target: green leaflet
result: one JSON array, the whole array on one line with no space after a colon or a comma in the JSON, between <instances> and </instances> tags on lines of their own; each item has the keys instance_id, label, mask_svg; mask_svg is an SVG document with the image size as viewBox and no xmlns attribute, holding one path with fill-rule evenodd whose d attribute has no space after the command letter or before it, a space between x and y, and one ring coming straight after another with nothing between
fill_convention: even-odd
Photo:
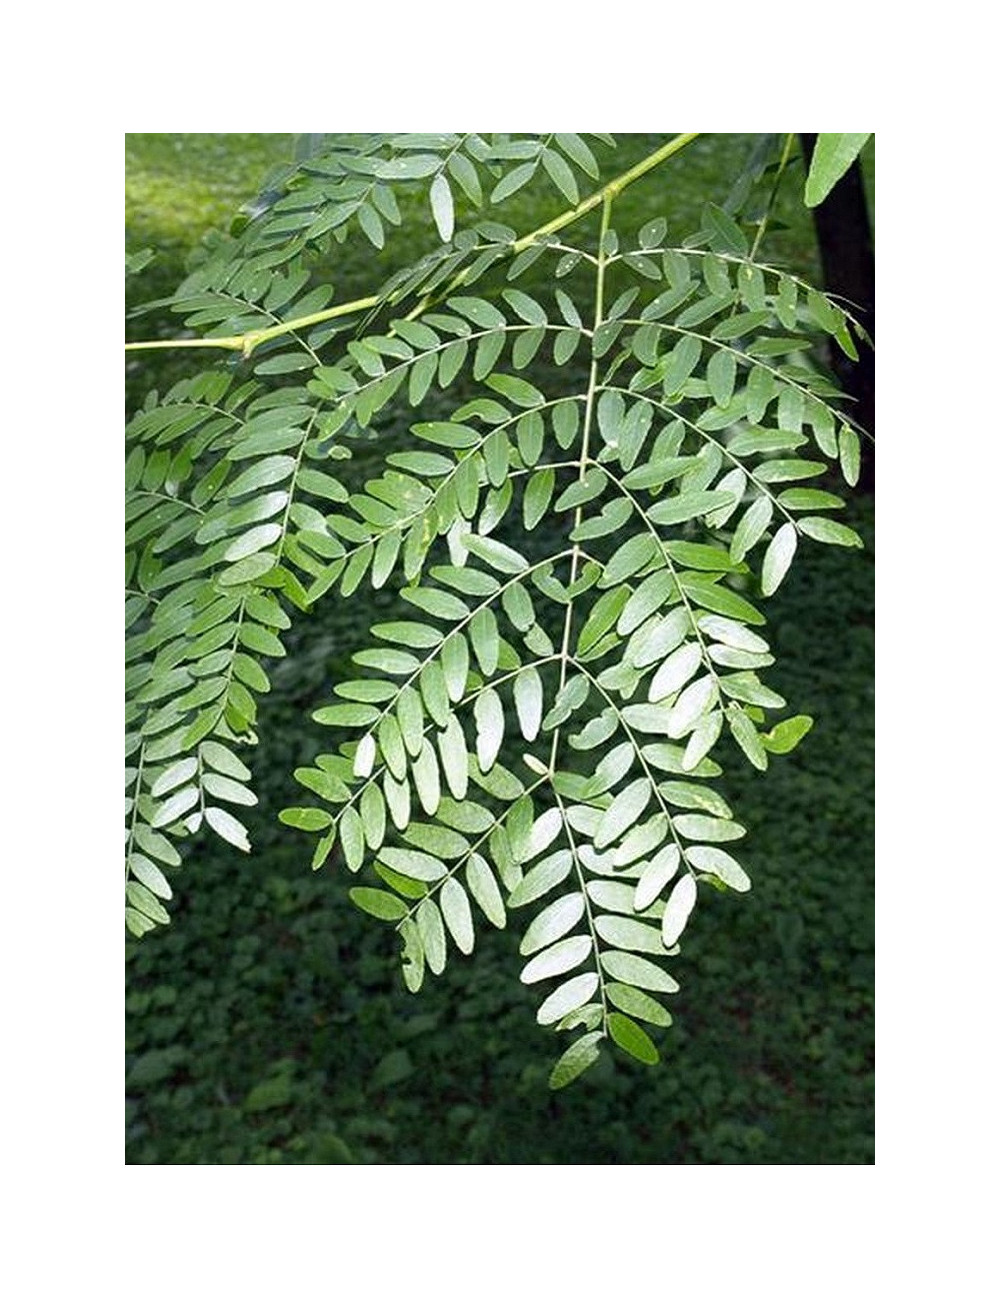
<instances>
[{"instance_id":1,"label":"green leaflet","mask_svg":"<svg viewBox=\"0 0 1000 1300\"><path fill-rule=\"evenodd\" d=\"M519 950L522 956L529 956L548 946L561 938L575 927L584 915L585 907L584 897L579 892L565 896L548 905L530 924L522 940Z\"/></svg>"},{"instance_id":2,"label":"green leaflet","mask_svg":"<svg viewBox=\"0 0 1000 1300\"><path fill-rule=\"evenodd\" d=\"M681 862L680 851L676 845L670 844L653 858L644 868L635 889L634 906L636 911L643 911L655 901L666 885L676 874Z\"/></svg>"},{"instance_id":3,"label":"green leaflet","mask_svg":"<svg viewBox=\"0 0 1000 1300\"><path fill-rule=\"evenodd\" d=\"M648 820L642 821L628 832L615 850L612 861L616 868L626 866L640 859L644 859L657 848L667 836L669 829L669 819L665 813L655 813Z\"/></svg>"},{"instance_id":4,"label":"green leaflet","mask_svg":"<svg viewBox=\"0 0 1000 1300\"><path fill-rule=\"evenodd\" d=\"M292 473L295 467L295 458L285 455L276 455L267 458L245 470L227 488L227 497L231 499L257 491L262 487L285 481Z\"/></svg>"},{"instance_id":5,"label":"green leaflet","mask_svg":"<svg viewBox=\"0 0 1000 1300\"><path fill-rule=\"evenodd\" d=\"M719 677L719 685L723 693L750 705L758 705L764 708L784 708L786 699L775 690L768 689L754 672L728 672L725 677Z\"/></svg>"},{"instance_id":6,"label":"green leaflet","mask_svg":"<svg viewBox=\"0 0 1000 1300\"><path fill-rule=\"evenodd\" d=\"M506 837L511 861L516 864L524 859L535 823L535 805L529 793L522 793L516 798L506 817L505 825Z\"/></svg>"},{"instance_id":7,"label":"green leaflet","mask_svg":"<svg viewBox=\"0 0 1000 1300\"><path fill-rule=\"evenodd\" d=\"M269 552L259 552L240 559L218 577L220 584L224 586L239 586L246 583L250 583L261 578L275 566L275 556Z\"/></svg>"},{"instance_id":8,"label":"green leaflet","mask_svg":"<svg viewBox=\"0 0 1000 1300\"><path fill-rule=\"evenodd\" d=\"M544 716L542 722L543 729L547 731L560 727L587 701L591 692L590 680L586 675L572 676L558 693L552 707Z\"/></svg>"},{"instance_id":9,"label":"green leaflet","mask_svg":"<svg viewBox=\"0 0 1000 1300\"><path fill-rule=\"evenodd\" d=\"M362 887L349 890L349 896L358 907L379 919L390 921L398 920L406 916L408 909L400 899L386 891Z\"/></svg>"},{"instance_id":10,"label":"green leaflet","mask_svg":"<svg viewBox=\"0 0 1000 1300\"><path fill-rule=\"evenodd\" d=\"M806 183L805 200L807 206L814 207L820 204L853 163L872 133L850 134L835 134L823 133L818 136Z\"/></svg>"},{"instance_id":11,"label":"green leaflet","mask_svg":"<svg viewBox=\"0 0 1000 1300\"><path fill-rule=\"evenodd\" d=\"M569 736L569 743L572 748L582 750L593 749L603 745L618 729L619 721L613 710L607 709L596 718L590 720L579 733Z\"/></svg>"},{"instance_id":12,"label":"green leaflet","mask_svg":"<svg viewBox=\"0 0 1000 1300\"><path fill-rule=\"evenodd\" d=\"M512 891L508 901L512 908L521 907L542 897L567 877L572 869L572 854L567 850L561 850L532 867Z\"/></svg>"},{"instance_id":13,"label":"green leaflet","mask_svg":"<svg viewBox=\"0 0 1000 1300\"><path fill-rule=\"evenodd\" d=\"M658 488L690 471L696 464L696 457L690 456L655 455L658 447L654 447L654 456L650 463L631 469L622 481L625 486L631 489L641 489L645 490Z\"/></svg>"},{"instance_id":14,"label":"green leaflet","mask_svg":"<svg viewBox=\"0 0 1000 1300\"><path fill-rule=\"evenodd\" d=\"M733 736L753 766L761 770L767 770L767 754L751 719L738 703L729 703L726 709L726 716Z\"/></svg>"},{"instance_id":15,"label":"green leaflet","mask_svg":"<svg viewBox=\"0 0 1000 1300\"><path fill-rule=\"evenodd\" d=\"M248 806L253 806L258 802L255 794L242 784L224 776L209 773L204 775L202 783L204 791L216 798Z\"/></svg>"},{"instance_id":16,"label":"green leaflet","mask_svg":"<svg viewBox=\"0 0 1000 1300\"><path fill-rule=\"evenodd\" d=\"M521 981L526 984L534 983L566 973L581 964L591 953L593 942L589 935L571 937L560 940L536 955L526 964L521 973Z\"/></svg>"},{"instance_id":17,"label":"green leaflet","mask_svg":"<svg viewBox=\"0 0 1000 1300\"><path fill-rule=\"evenodd\" d=\"M621 837L639 818L649 803L652 793L651 784L648 779L644 778L630 784L614 800L601 819L594 839L595 847L599 849L608 846Z\"/></svg>"},{"instance_id":18,"label":"green leaflet","mask_svg":"<svg viewBox=\"0 0 1000 1300\"><path fill-rule=\"evenodd\" d=\"M494 823L493 815L484 807L470 798L466 798L459 802L448 797L443 797L438 810L437 819L444 825L471 836L480 835L490 829Z\"/></svg>"},{"instance_id":19,"label":"green leaflet","mask_svg":"<svg viewBox=\"0 0 1000 1300\"><path fill-rule=\"evenodd\" d=\"M605 504L597 517L582 522L571 531L570 540L574 542L588 541L611 534L618 534L632 516L633 510L632 503L626 500L618 499Z\"/></svg>"},{"instance_id":20,"label":"green leaflet","mask_svg":"<svg viewBox=\"0 0 1000 1300\"><path fill-rule=\"evenodd\" d=\"M597 974L589 973L571 978L560 986L545 999L537 1013L538 1023L542 1025L554 1024L568 1014L588 1002L598 988L599 978Z\"/></svg>"},{"instance_id":21,"label":"green leaflet","mask_svg":"<svg viewBox=\"0 0 1000 1300\"><path fill-rule=\"evenodd\" d=\"M477 732L476 747L477 758L481 771L488 772L495 762L503 740L505 723L502 702L494 690L487 688L478 696L474 708L474 714Z\"/></svg>"},{"instance_id":22,"label":"green leaflet","mask_svg":"<svg viewBox=\"0 0 1000 1300\"><path fill-rule=\"evenodd\" d=\"M478 854L472 854L467 867L466 877L469 891L489 921L498 928L505 928L506 918L502 896L492 871L486 861Z\"/></svg>"},{"instance_id":23,"label":"green leaflet","mask_svg":"<svg viewBox=\"0 0 1000 1300\"><path fill-rule=\"evenodd\" d=\"M654 506L648 512L649 518L655 523L661 525L671 525L685 522L732 504L732 495L728 492L714 490L704 491L683 492L676 497Z\"/></svg>"},{"instance_id":24,"label":"green leaflet","mask_svg":"<svg viewBox=\"0 0 1000 1300\"><path fill-rule=\"evenodd\" d=\"M152 830L140 821L134 828L133 837L135 842L143 852L169 866L178 866L181 862L181 858L174 847L166 837Z\"/></svg>"},{"instance_id":25,"label":"green leaflet","mask_svg":"<svg viewBox=\"0 0 1000 1300\"><path fill-rule=\"evenodd\" d=\"M155 798L164 794L187 781L197 771L198 763L196 758L187 758L175 763L159 776L152 786L151 793Z\"/></svg>"},{"instance_id":26,"label":"green leaflet","mask_svg":"<svg viewBox=\"0 0 1000 1300\"><path fill-rule=\"evenodd\" d=\"M131 874L154 895L160 898L168 900L173 896L172 889L164 874L152 861L140 854L134 853L130 856L129 863Z\"/></svg>"},{"instance_id":27,"label":"green leaflet","mask_svg":"<svg viewBox=\"0 0 1000 1300\"><path fill-rule=\"evenodd\" d=\"M310 768L296 768L293 774L296 780L331 803L347 803L350 798L350 791L346 783L334 772L324 767L319 770ZM323 756L316 762L325 764L330 761L329 756Z\"/></svg>"},{"instance_id":28,"label":"green leaflet","mask_svg":"<svg viewBox=\"0 0 1000 1300\"><path fill-rule=\"evenodd\" d=\"M245 852L250 852L250 843L245 827L233 816L224 810L216 807L205 807L205 820L217 834L235 847Z\"/></svg>"},{"instance_id":29,"label":"green leaflet","mask_svg":"<svg viewBox=\"0 0 1000 1300\"><path fill-rule=\"evenodd\" d=\"M401 962L404 981L409 991L413 993L418 992L422 984L425 964L425 956L424 947L415 921L410 916L400 922L399 928L403 943Z\"/></svg>"},{"instance_id":30,"label":"green leaflet","mask_svg":"<svg viewBox=\"0 0 1000 1300\"><path fill-rule=\"evenodd\" d=\"M832 520L819 517L809 517L798 520L798 528L804 533L815 540L837 545L863 547L863 541L855 531Z\"/></svg>"},{"instance_id":31,"label":"green leaflet","mask_svg":"<svg viewBox=\"0 0 1000 1300\"><path fill-rule=\"evenodd\" d=\"M441 913L433 899L426 897L419 903L415 916L418 935L423 947L428 967L435 974L440 974L445 968L447 957L446 938Z\"/></svg>"},{"instance_id":32,"label":"green leaflet","mask_svg":"<svg viewBox=\"0 0 1000 1300\"><path fill-rule=\"evenodd\" d=\"M396 717L404 746L409 756L415 759L421 752L424 742L423 730L424 716L419 694L410 686L406 685L400 689L396 704ZM375 718L365 718L366 724Z\"/></svg>"},{"instance_id":33,"label":"green leaflet","mask_svg":"<svg viewBox=\"0 0 1000 1300\"><path fill-rule=\"evenodd\" d=\"M491 538L478 536L469 534L463 539L466 549L483 560L491 567L503 574L517 574L527 570L528 564L524 557L507 545Z\"/></svg>"},{"instance_id":34,"label":"green leaflet","mask_svg":"<svg viewBox=\"0 0 1000 1300\"><path fill-rule=\"evenodd\" d=\"M662 618L654 618L643 623L631 639L627 651L627 661L637 668L644 668L659 662L676 650L691 630L691 622L687 610L680 606Z\"/></svg>"},{"instance_id":35,"label":"green leaflet","mask_svg":"<svg viewBox=\"0 0 1000 1300\"><path fill-rule=\"evenodd\" d=\"M761 625L767 621L751 602L729 589L714 582L711 578L707 581L703 580L703 575L689 574L681 577L681 585L685 593L693 603L703 608L729 616L731 619Z\"/></svg>"},{"instance_id":36,"label":"green leaflet","mask_svg":"<svg viewBox=\"0 0 1000 1300\"><path fill-rule=\"evenodd\" d=\"M738 258L747 257L749 247L746 237L736 220L724 209L713 203L706 203L701 221L708 232L710 245L715 251L732 255Z\"/></svg>"},{"instance_id":37,"label":"green leaflet","mask_svg":"<svg viewBox=\"0 0 1000 1300\"><path fill-rule=\"evenodd\" d=\"M394 825L399 830L405 829L410 819L411 809L411 802L409 784L405 778L397 779L388 771L384 774L383 787L387 806Z\"/></svg>"},{"instance_id":38,"label":"green leaflet","mask_svg":"<svg viewBox=\"0 0 1000 1300\"><path fill-rule=\"evenodd\" d=\"M679 695L671 708L666 728L666 734L673 739L681 738L689 733L696 724L712 707L718 697L715 679L711 676L705 676L689 684Z\"/></svg>"},{"instance_id":39,"label":"green leaflet","mask_svg":"<svg viewBox=\"0 0 1000 1300\"><path fill-rule=\"evenodd\" d=\"M661 933L663 943L667 948L675 944L685 927L695 904L697 893L696 878L688 874L681 877L671 892L663 913Z\"/></svg>"},{"instance_id":40,"label":"green leaflet","mask_svg":"<svg viewBox=\"0 0 1000 1300\"><path fill-rule=\"evenodd\" d=\"M531 476L525 491L523 511L525 528L529 530L533 529L545 515L551 501L555 485L555 472L550 469L544 469Z\"/></svg>"},{"instance_id":41,"label":"green leaflet","mask_svg":"<svg viewBox=\"0 0 1000 1300\"><path fill-rule=\"evenodd\" d=\"M636 758L635 750L631 742L624 742L605 754L600 760L586 789L586 797L593 797L613 788L631 770Z\"/></svg>"},{"instance_id":42,"label":"green leaflet","mask_svg":"<svg viewBox=\"0 0 1000 1300\"><path fill-rule=\"evenodd\" d=\"M710 840L717 841L742 839L746 832L744 828L726 818L716 818L698 813L681 813L674 817L674 830L686 840Z\"/></svg>"},{"instance_id":43,"label":"green leaflet","mask_svg":"<svg viewBox=\"0 0 1000 1300\"><path fill-rule=\"evenodd\" d=\"M790 458L786 459L767 460L756 469L755 474L758 482L777 483L822 475L827 469L826 463L819 461L812 461Z\"/></svg>"},{"instance_id":44,"label":"green leaflet","mask_svg":"<svg viewBox=\"0 0 1000 1300\"><path fill-rule=\"evenodd\" d=\"M132 908L150 921L165 924L169 923L169 915L159 902L153 893L145 886L132 880L126 884L125 891L127 903L131 904ZM132 926L133 932L137 929L141 932L143 927Z\"/></svg>"},{"instance_id":45,"label":"green leaflet","mask_svg":"<svg viewBox=\"0 0 1000 1300\"><path fill-rule=\"evenodd\" d=\"M360 802L360 811L366 843L370 850L377 851L381 846L384 839L386 826L386 807L384 798L377 785L371 784L364 788Z\"/></svg>"},{"instance_id":46,"label":"green leaflet","mask_svg":"<svg viewBox=\"0 0 1000 1300\"><path fill-rule=\"evenodd\" d=\"M578 654L585 655L595 645L599 643L606 632L616 624L630 597L628 588L620 587L602 595L594 605L586 622L580 632L577 643Z\"/></svg>"},{"instance_id":47,"label":"green leaflet","mask_svg":"<svg viewBox=\"0 0 1000 1300\"><path fill-rule=\"evenodd\" d=\"M403 837L407 843L436 857L445 860L464 859L470 848L469 841L462 835L436 822L412 823L407 829ZM365 793L378 788L368 786ZM361 815L366 816L363 806Z\"/></svg>"},{"instance_id":48,"label":"green leaflet","mask_svg":"<svg viewBox=\"0 0 1000 1300\"><path fill-rule=\"evenodd\" d=\"M439 880L447 874L447 869L440 860L426 853L410 849L384 848L380 852L379 859L392 869L412 879L430 883Z\"/></svg>"},{"instance_id":49,"label":"green leaflet","mask_svg":"<svg viewBox=\"0 0 1000 1300\"><path fill-rule=\"evenodd\" d=\"M654 927L623 916L599 916L594 923L598 936L607 943L617 948L633 952L641 952L659 955L663 950L659 931Z\"/></svg>"},{"instance_id":50,"label":"green leaflet","mask_svg":"<svg viewBox=\"0 0 1000 1300\"><path fill-rule=\"evenodd\" d=\"M412 776L419 800L425 812L432 817L439 807L441 794L440 773L436 752L429 740L423 743L412 764Z\"/></svg>"},{"instance_id":51,"label":"green leaflet","mask_svg":"<svg viewBox=\"0 0 1000 1300\"><path fill-rule=\"evenodd\" d=\"M673 574L665 570L653 574L644 580L629 597L617 621L616 630L620 636L627 636L642 624L676 592L677 584Z\"/></svg>"},{"instance_id":52,"label":"green leaflet","mask_svg":"<svg viewBox=\"0 0 1000 1300\"><path fill-rule=\"evenodd\" d=\"M785 490L778 494L777 499L778 503L789 510L809 510L842 509L844 504L840 498L830 493L813 489L792 489Z\"/></svg>"},{"instance_id":53,"label":"green leaflet","mask_svg":"<svg viewBox=\"0 0 1000 1300\"><path fill-rule=\"evenodd\" d=\"M468 788L469 760L464 733L456 717L451 715L445 728L438 736L438 747L442 768L448 788L457 800L465 800Z\"/></svg>"},{"instance_id":54,"label":"green leaflet","mask_svg":"<svg viewBox=\"0 0 1000 1300\"><path fill-rule=\"evenodd\" d=\"M658 1026L667 1027L672 1023L672 1017L657 1001L639 990L627 985L611 982L605 988L609 1000L615 1007L631 1016L640 1018Z\"/></svg>"},{"instance_id":55,"label":"green leaflet","mask_svg":"<svg viewBox=\"0 0 1000 1300\"><path fill-rule=\"evenodd\" d=\"M761 580L762 593L766 596L772 595L782 581L790 566L796 550L797 538L795 525L787 521L777 530L768 547L763 560Z\"/></svg>"},{"instance_id":56,"label":"green leaflet","mask_svg":"<svg viewBox=\"0 0 1000 1300\"><path fill-rule=\"evenodd\" d=\"M469 955L473 951L475 939L472 915L467 893L453 876L447 879L442 886L439 895L440 909L447 928L462 954Z\"/></svg>"},{"instance_id":57,"label":"green leaflet","mask_svg":"<svg viewBox=\"0 0 1000 1300\"><path fill-rule=\"evenodd\" d=\"M697 870L715 875L731 888L740 892L744 892L750 889L750 881L744 870L734 858L725 851L711 846L693 846L686 851L688 862Z\"/></svg>"},{"instance_id":58,"label":"green leaflet","mask_svg":"<svg viewBox=\"0 0 1000 1300\"><path fill-rule=\"evenodd\" d=\"M519 861L524 862L531 861L548 848L556 840L563 829L563 818L560 809L549 809L533 822L522 843L518 844L515 851ZM513 824L510 831L513 837Z\"/></svg>"},{"instance_id":59,"label":"green leaflet","mask_svg":"<svg viewBox=\"0 0 1000 1300\"><path fill-rule=\"evenodd\" d=\"M587 881L586 896L605 911L616 912L631 916L634 910L634 900L635 890L631 880L617 880L600 879Z\"/></svg>"},{"instance_id":60,"label":"green leaflet","mask_svg":"<svg viewBox=\"0 0 1000 1300\"><path fill-rule=\"evenodd\" d=\"M702 649L697 643L689 642L667 656L660 665L649 684L648 699L654 703L678 692L688 681L698 669L702 661Z\"/></svg>"},{"instance_id":61,"label":"green leaflet","mask_svg":"<svg viewBox=\"0 0 1000 1300\"><path fill-rule=\"evenodd\" d=\"M357 777L366 777L370 775L373 769L376 751L375 738L369 733L360 740L354 755L353 774Z\"/></svg>"},{"instance_id":62,"label":"green leaflet","mask_svg":"<svg viewBox=\"0 0 1000 1300\"><path fill-rule=\"evenodd\" d=\"M738 564L756 544L769 526L773 513L773 505L770 497L762 496L753 503L742 517L734 533L730 548L730 554L733 561Z\"/></svg>"},{"instance_id":63,"label":"green leaflet","mask_svg":"<svg viewBox=\"0 0 1000 1300\"><path fill-rule=\"evenodd\" d=\"M339 826L340 841L347 867L353 872L357 872L363 864L365 853L365 841L364 824L358 811L352 806L348 806L341 815Z\"/></svg>"},{"instance_id":64,"label":"green leaflet","mask_svg":"<svg viewBox=\"0 0 1000 1300\"><path fill-rule=\"evenodd\" d=\"M313 720L323 725L336 726L365 726L379 718L379 710L374 707L360 704L344 704L340 705L325 706L312 714Z\"/></svg>"},{"instance_id":65,"label":"green leaflet","mask_svg":"<svg viewBox=\"0 0 1000 1300\"><path fill-rule=\"evenodd\" d=\"M425 884L414 881L394 871L381 862L375 862L374 867L375 874L405 899L418 901L429 893L429 887Z\"/></svg>"},{"instance_id":66,"label":"green leaflet","mask_svg":"<svg viewBox=\"0 0 1000 1300\"><path fill-rule=\"evenodd\" d=\"M515 704L520 727L525 740L532 741L538 734L541 723L543 699L541 679L536 669L528 667L515 677L514 690Z\"/></svg>"},{"instance_id":67,"label":"green leaflet","mask_svg":"<svg viewBox=\"0 0 1000 1300\"><path fill-rule=\"evenodd\" d=\"M844 477L848 484L854 486L858 483L860 472L860 440L856 431L847 424L843 424L840 429L838 437L839 460Z\"/></svg>"},{"instance_id":68,"label":"green leaflet","mask_svg":"<svg viewBox=\"0 0 1000 1300\"><path fill-rule=\"evenodd\" d=\"M582 1036L566 1050L555 1064L549 1078L550 1089L556 1090L566 1086L577 1078L598 1059L599 1051L598 1044L602 1036L600 1032L594 1031Z\"/></svg>"},{"instance_id":69,"label":"green leaflet","mask_svg":"<svg viewBox=\"0 0 1000 1300\"><path fill-rule=\"evenodd\" d=\"M600 963L603 968L613 979L630 986L654 992L672 993L677 991L679 987L675 980L659 966L646 958L630 953L618 951L605 951L600 954Z\"/></svg>"},{"instance_id":70,"label":"green leaflet","mask_svg":"<svg viewBox=\"0 0 1000 1300\"><path fill-rule=\"evenodd\" d=\"M446 242L451 239L454 228L454 204L449 184L445 175L440 172L435 176L430 189L430 198L433 215L441 240Z\"/></svg>"},{"instance_id":71,"label":"green leaflet","mask_svg":"<svg viewBox=\"0 0 1000 1300\"><path fill-rule=\"evenodd\" d=\"M281 537L283 531L281 525L275 523L259 525L250 529L231 543L225 551L224 557L227 561L235 562L255 553L270 545Z\"/></svg>"},{"instance_id":72,"label":"green leaflet","mask_svg":"<svg viewBox=\"0 0 1000 1300\"><path fill-rule=\"evenodd\" d=\"M441 646L440 663L444 678L444 683L450 702L457 703L464 695L469 669L469 656L468 645L461 635L453 635Z\"/></svg>"},{"instance_id":73,"label":"green leaflet","mask_svg":"<svg viewBox=\"0 0 1000 1300\"><path fill-rule=\"evenodd\" d=\"M807 443L807 438L801 434L784 428L774 429L752 428L737 434L728 442L728 449L735 455L743 457L754 454L766 454L778 451L793 450Z\"/></svg>"},{"instance_id":74,"label":"green leaflet","mask_svg":"<svg viewBox=\"0 0 1000 1300\"><path fill-rule=\"evenodd\" d=\"M556 500L554 509L558 511L575 509L594 500L602 494L607 484L606 475L599 469L588 469L582 477L568 487Z\"/></svg>"},{"instance_id":75,"label":"green leaflet","mask_svg":"<svg viewBox=\"0 0 1000 1300\"><path fill-rule=\"evenodd\" d=\"M740 623L728 618L712 614L699 616L698 623L703 633L731 647L749 652L766 653L768 649L767 642Z\"/></svg>"},{"instance_id":76,"label":"green leaflet","mask_svg":"<svg viewBox=\"0 0 1000 1300\"><path fill-rule=\"evenodd\" d=\"M608 1026L611 1036L618 1046L636 1059L645 1064L653 1065L659 1062L659 1053L649 1036L627 1016L616 1011L608 1014Z\"/></svg>"},{"instance_id":77,"label":"green leaflet","mask_svg":"<svg viewBox=\"0 0 1000 1300\"><path fill-rule=\"evenodd\" d=\"M801 715L778 723L770 732L760 737L762 745L768 752L780 754L791 752L813 726L813 719L807 716Z\"/></svg>"}]
</instances>

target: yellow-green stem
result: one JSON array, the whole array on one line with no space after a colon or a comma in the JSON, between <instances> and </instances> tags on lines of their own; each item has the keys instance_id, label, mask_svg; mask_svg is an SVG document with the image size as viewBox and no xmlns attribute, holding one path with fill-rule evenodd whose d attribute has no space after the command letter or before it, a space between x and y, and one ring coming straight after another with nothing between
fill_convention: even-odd
<instances>
[{"instance_id":1,"label":"yellow-green stem","mask_svg":"<svg viewBox=\"0 0 1000 1300\"><path fill-rule=\"evenodd\" d=\"M599 236L592 341L596 336L603 321L604 301L604 286L606 259L605 240L610 224L610 216L614 195L609 193L604 196ZM592 353L585 407L578 482L582 482L587 470L598 370L598 358ZM573 612L573 601L569 600L566 610L560 655L561 660L559 692L566 684L568 652ZM581 550L579 543L575 541L572 552L568 586L572 588L576 580ZM553 733L549 764L550 773L554 773L560 737L560 728L556 727ZM573 531L579 528L582 520L582 506L577 506L574 516Z\"/></svg>"}]
</instances>

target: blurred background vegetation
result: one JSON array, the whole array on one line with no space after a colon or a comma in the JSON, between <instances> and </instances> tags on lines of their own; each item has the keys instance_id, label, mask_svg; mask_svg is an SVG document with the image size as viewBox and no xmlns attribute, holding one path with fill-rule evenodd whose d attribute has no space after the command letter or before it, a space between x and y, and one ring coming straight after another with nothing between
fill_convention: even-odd
<instances>
[{"instance_id":1,"label":"blurred background vegetation","mask_svg":"<svg viewBox=\"0 0 1000 1300\"><path fill-rule=\"evenodd\" d=\"M216 839L196 841L174 879L173 924L126 946L126 1158L129 1163L871 1163L874 1159L874 686L874 501L855 494L843 516L866 540L864 553L807 545L767 610L776 662L766 680L817 723L799 749L760 774L735 760L723 790L749 832L741 855L755 883L751 894L706 897L673 970L682 988L672 1000L674 1026L657 1034L664 1062L654 1070L610 1053L569 1090L552 1095L545 1082L557 1045L534 1021L538 993L518 983L517 934L482 930L472 959L457 957L414 998L403 990L393 933L350 905L344 874L309 871L310 843L276 822L278 809L300 800L292 769L312 759L324 739L309 718L363 642L374 607L386 618L396 596L387 588L362 601L329 601L288 633L289 656L275 664L259 719L260 747L250 755L260 802L248 820L255 850L247 859ZM132 135L126 137L126 247L155 249L156 258L129 282L127 307L160 299L175 289L203 237L259 191L268 170L291 160L296 137L285 135ZM625 230L663 212L677 241L696 227L703 202L724 200L754 141L747 135L709 135L629 191L615 208L615 223ZM820 276L810 215L801 205L802 170L794 163L763 252L810 277ZM418 251L404 232L381 255L351 239L329 269L337 301L364 294ZM132 354L126 372L129 404L205 362L189 353ZM529 230L566 206L554 191L521 195L503 213L504 222ZM158 308L128 321L129 338L180 334L181 320ZM610 176L649 152L650 136L624 136ZM367 477L375 461L362 450L347 471ZM863 158L869 194L874 174L872 143ZM395 442L406 430L389 423L378 436ZM422 206L403 216L430 227Z\"/></svg>"}]
</instances>

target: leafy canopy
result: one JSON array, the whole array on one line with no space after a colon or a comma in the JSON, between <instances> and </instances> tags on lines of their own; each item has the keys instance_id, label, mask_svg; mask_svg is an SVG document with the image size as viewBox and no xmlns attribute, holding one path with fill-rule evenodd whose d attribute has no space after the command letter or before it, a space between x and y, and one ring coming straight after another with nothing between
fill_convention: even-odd
<instances>
[{"instance_id":1,"label":"leafy canopy","mask_svg":"<svg viewBox=\"0 0 1000 1300\"><path fill-rule=\"evenodd\" d=\"M761 603L782 584L801 541L855 547L861 539L834 517L843 502L825 486L832 465L856 483L861 443L816 350L824 338L853 357L862 332L843 305L757 257L769 207L752 208L762 185L772 199L789 152L757 158L737 204L706 206L700 230L678 243L660 218L631 231L613 224L617 196L696 138L675 136L631 170L603 184L595 148L614 158L612 137L440 135L307 136L303 156L211 247L170 303L197 335L176 345L220 351L223 358L145 402L126 427L127 927L136 937L169 921L170 877L187 839L206 827L243 852L251 849L239 808L255 804L246 752L256 741L257 702L293 617L325 601L400 584L398 616L371 624L371 642L311 721L330 735L329 751L294 773L305 794L280 820L313 839L313 868L332 862L357 875L353 903L397 932L407 988L443 971L452 952L473 953L478 925L519 925L522 981L539 987L538 1023L576 1035L551 1070L557 1088L586 1070L607 1040L643 1063L660 1059L653 1034L672 1022L663 1000L679 987L668 967L704 890L751 888L736 851L745 831L712 783L722 771L712 752L727 733L754 769L791 750L812 726L763 680L772 659ZM358 301L334 305L332 287L315 273L347 239L384 248L416 191L427 196L438 241L424 256ZM377 476L352 491L342 463L375 436L390 410L413 409L407 449L385 452ZM570 208L540 229L523 234L490 215L526 186L554 185ZM825 174L841 167L847 146L816 150Z\"/></svg>"}]
</instances>

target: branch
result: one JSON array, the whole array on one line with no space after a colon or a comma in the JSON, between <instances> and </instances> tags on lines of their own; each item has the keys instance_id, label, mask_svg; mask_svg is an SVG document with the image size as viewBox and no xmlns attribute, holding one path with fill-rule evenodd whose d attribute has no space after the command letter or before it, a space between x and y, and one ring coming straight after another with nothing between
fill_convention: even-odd
<instances>
[{"instance_id":1,"label":"branch","mask_svg":"<svg viewBox=\"0 0 1000 1300\"><path fill-rule=\"evenodd\" d=\"M262 343L306 327L377 306L381 300L377 295L348 302L265 329L249 331L241 335L207 339L175 339L125 342L125 351L173 348L213 347L240 352L245 359ZM563 229L601 204L607 199L613 199L634 182L695 140L700 133L684 133L678 135L583 201L512 244L511 253L515 255L539 239ZM460 271L450 287L449 292L463 282L464 276ZM422 303L417 312L411 314L411 318L426 308Z\"/></svg>"}]
</instances>

